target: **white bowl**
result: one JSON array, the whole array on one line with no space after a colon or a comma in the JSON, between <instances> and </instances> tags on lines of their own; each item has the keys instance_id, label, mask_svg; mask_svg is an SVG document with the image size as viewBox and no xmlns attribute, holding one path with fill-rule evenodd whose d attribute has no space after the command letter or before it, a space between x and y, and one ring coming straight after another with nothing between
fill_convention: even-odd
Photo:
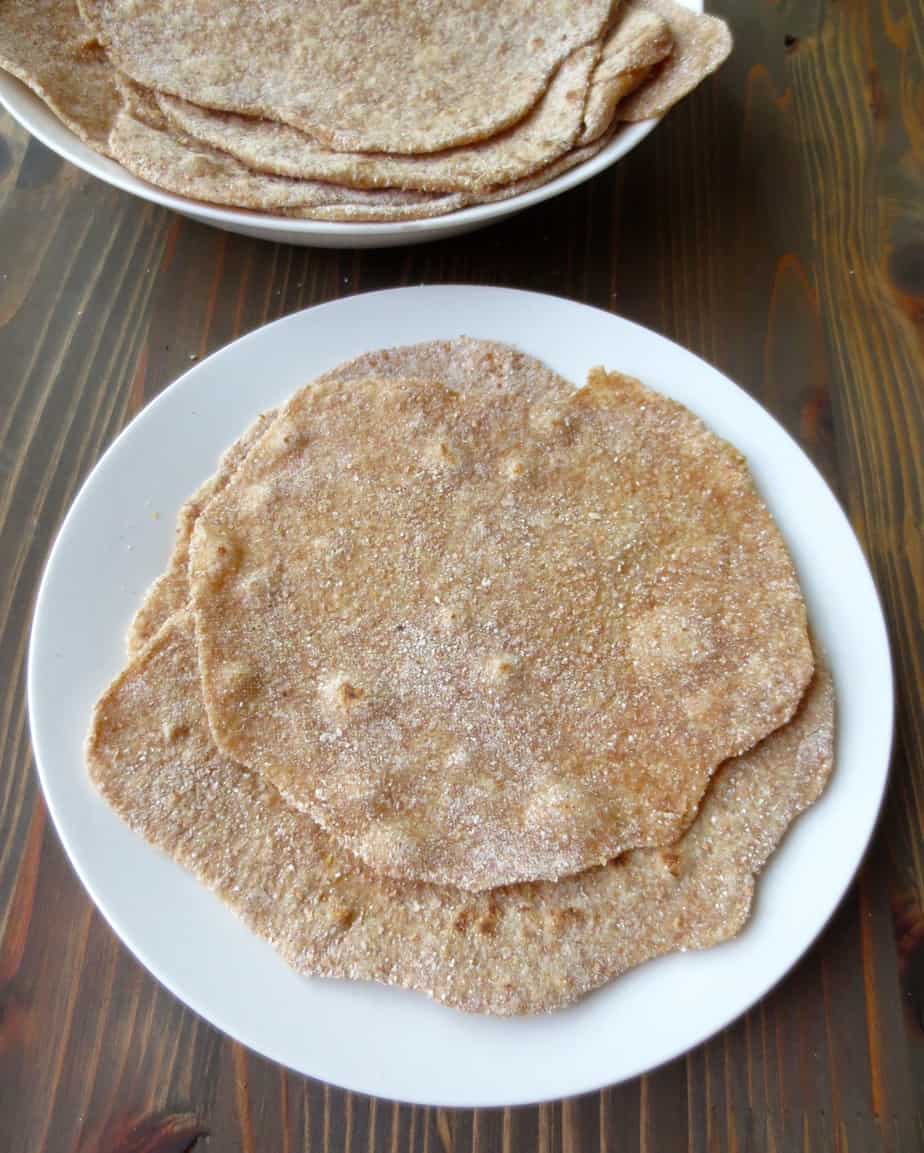
<instances>
[{"instance_id":1,"label":"white bowl","mask_svg":"<svg viewBox=\"0 0 924 1153\"><path fill-rule=\"evenodd\" d=\"M0 103L25 129L66 160L107 183L196 220L238 233L278 242L334 248L376 248L418 243L461 234L503 219L585 182L623 157L652 131L659 121L655 119L624 126L604 149L592 158L538 188L503 201L470 207L435 218L395 223L334 223L311 221L216 206L166 192L134 176L122 166L94 152L61 123L25 85L0 68ZM690 8L702 12L703 0L680 0Z\"/></svg>"}]
</instances>

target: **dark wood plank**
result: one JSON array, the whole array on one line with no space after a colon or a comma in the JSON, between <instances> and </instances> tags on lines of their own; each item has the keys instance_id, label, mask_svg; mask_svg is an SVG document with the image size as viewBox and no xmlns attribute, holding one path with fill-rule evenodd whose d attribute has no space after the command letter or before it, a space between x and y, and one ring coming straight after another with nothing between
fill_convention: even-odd
<instances>
[{"instance_id":1,"label":"dark wood plank","mask_svg":"<svg viewBox=\"0 0 924 1153\"><path fill-rule=\"evenodd\" d=\"M362 252L294 249L222 234L125 197L64 164L0 114L0 689L0 1148L15 1153L390 1151L581 1152L823 1150L912 1151L924 1148L924 539L924 340L924 216L922 212L924 10L912 0L827 0L740 5L723 0L738 42L730 63L617 168L558 200L479 233L414 249ZM456 282L510 285L569 296L621 313L668 335L714 362L762 401L804 445L841 498L872 562L889 620L899 689L898 737L892 786L873 850L840 910L806 958L759 1006L707 1044L638 1080L575 1100L531 1108L477 1112L411 1108L330 1089L248 1053L184 1009L140 968L94 912L50 830L31 766L23 684L29 617L45 554L76 490L107 444L139 408L197 359L266 321L326 299L408 283Z\"/></svg>"}]
</instances>

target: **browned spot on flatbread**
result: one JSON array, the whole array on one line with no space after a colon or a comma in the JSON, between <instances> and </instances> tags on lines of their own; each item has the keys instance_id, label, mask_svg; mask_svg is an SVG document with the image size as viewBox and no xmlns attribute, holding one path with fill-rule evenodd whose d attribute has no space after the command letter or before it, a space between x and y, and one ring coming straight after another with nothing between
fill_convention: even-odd
<instances>
[{"instance_id":1,"label":"browned spot on flatbread","mask_svg":"<svg viewBox=\"0 0 924 1153\"><path fill-rule=\"evenodd\" d=\"M332 379L348 380L373 375L387 377L422 376L447 381L457 390L527 388L531 395L567 395L571 386L538 361L506 345L463 338L452 341L438 341L375 351L341 365L326 376ZM298 428L285 418L277 420L275 411L263 414L223 456L217 472L181 507L176 526L175 541L166 572L153 584L132 623L128 637L129 654L139 651L172 614L187 605L189 599L188 568L188 546L194 525L206 503L227 484L255 443L268 431L272 438L266 442L281 457L305 445ZM448 628L461 622L459 608L446 606L445 623Z\"/></svg>"}]
</instances>

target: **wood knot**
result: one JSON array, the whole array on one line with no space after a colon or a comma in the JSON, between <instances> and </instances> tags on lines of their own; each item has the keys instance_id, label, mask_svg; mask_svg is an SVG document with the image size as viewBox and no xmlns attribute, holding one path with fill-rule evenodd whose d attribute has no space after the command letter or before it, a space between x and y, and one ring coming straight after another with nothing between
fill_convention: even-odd
<instances>
[{"instance_id":1,"label":"wood knot","mask_svg":"<svg viewBox=\"0 0 924 1153\"><path fill-rule=\"evenodd\" d=\"M79 1144L77 1153L190 1153L201 1138L210 1136L208 1128L191 1113L153 1115L140 1117L131 1115L114 1118L102 1129L86 1134Z\"/></svg>"},{"instance_id":2,"label":"wood knot","mask_svg":"<svg viewBox=\"0 0 924 1153\"><path fill-rule=\"evenodd\" d=\"M924 242L913 242L899 246L891 253L888 264L889 276L896 288L905 296L915 298L924 298Z\"/></svg>"}]
</instances>

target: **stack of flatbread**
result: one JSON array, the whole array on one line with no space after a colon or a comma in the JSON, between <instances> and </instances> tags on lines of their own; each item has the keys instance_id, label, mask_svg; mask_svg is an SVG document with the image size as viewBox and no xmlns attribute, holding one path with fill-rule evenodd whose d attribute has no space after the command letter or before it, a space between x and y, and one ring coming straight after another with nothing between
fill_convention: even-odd
<instances>
[{"instance_id":1,"label":"stack of flatbread","mask_svg":"<svg viewBox=\"0 0 924 1153\"><path fill-rule=\"evenodd\" d=\"M468 1011L510 1014L556 1009L654 955L713 945L738 933L749 915L756 878L792 820L820 794L832 766L834 690L812 649L800 587L784 542L740 455L685 408L622 374L596 369L579 388L510 346L462 339L367 354L314 381L250 428L181 512L173 556L131 625L128 666L98 702L86 750L91 776L104 797L134 829L194 872L302 973L401 984Z\"/></svg>"},{"instance_id":2,"label":"stack of flatbread","mask_svg":"<svg viewBox=\"0 0 924 1153\"><path fill-rule=\"evenodd\" d=\"M312 0L198 0L39 0L0 0L0 65L29 85L77 136L139 177L169 191L205 202L319 220L384 221L434 217L476 203L506 199L550 180L601 151L621 123L660 115L721 64L732 47L727 25L666 0L377 0L342 3Z\"/></svg>"}]
</instances>

